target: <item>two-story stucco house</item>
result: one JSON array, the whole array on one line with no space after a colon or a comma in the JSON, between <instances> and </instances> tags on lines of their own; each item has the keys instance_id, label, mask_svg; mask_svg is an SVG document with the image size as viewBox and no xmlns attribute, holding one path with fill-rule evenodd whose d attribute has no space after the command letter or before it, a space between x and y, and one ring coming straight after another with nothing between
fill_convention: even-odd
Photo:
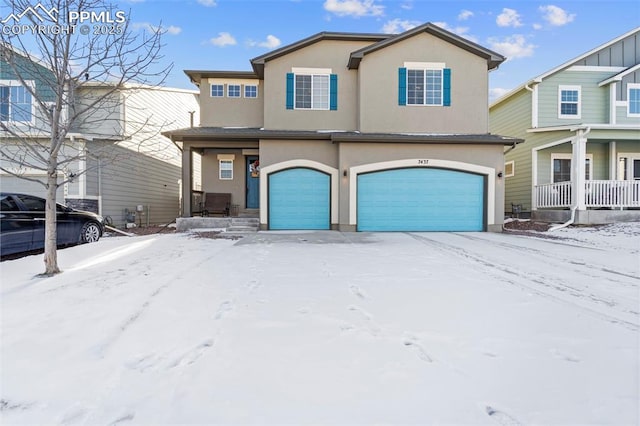
<instances>
[{"instance_id":1,"label":"two-story stucco house","mask_svg":"<svg viewBox=\"0 0 640 426\"><path fill-rule=\"evenodd\" d=\"M261 229L337 229L345 231L466 231L501 230L504 215L504 148L522 141L488 133L488 73L505 60L503 56L429 23L400 34L319 33L251 60L252 72L214 71L184 71L200 89L201 126L164 133L183 146L183 216L190 217L197 209L191 202L193 152L202 156L202 190L206 193L230 193L234 205L259 212Z\"/></svg>"},{"instance_id":2,"label":"two-story stucco house","mask_svg":"<svg viewBox=\"0 0 640 426\"><path fill-rule=\"evenodd\" d=\"M507 150L505 157L506 211L511 211L513 205L522 207L522 211L536 219L554 221L572 221L583 224L630 220L640 220L640 124L640 28L636 28L527 82L494 102L490 107L491 132L503 132L525 139L526 143Z\"/></svg>"},{"instance_id":3,"label":"two-story stucco house","mask_svg":"<svg viewBox=\"0 0 640 426\"><path fill-rule=\"evenodd\" d=\"M127 221L146 224L171 223L180 212L181 158L180 149L160 131L188 126L191 121L190 113L198 113L198 92L189 90L143 86L120 86L92 81L89 77L73 83L73 101L68 103L63 112L63 119L108 92L106 99L90 109L73 123L59 156L60 170L58 182L66 182L58 188L57 200L70 206L96 212L110 218L115 226L124 226ZM45 197L46 189L39 181L45 181L46 168L35 152L25 149L24 140L32 141L34 146L42 145L41 154L45 155L51 130L36 100L24 86L23 81L30 86L45 104L55 101L53 75L46 65L29 59L27 54L16 50L13 59L15 66L11 67L7 61L0 59L0 118L7 127L24 136L23 141L19 141L8 132L0 132L2 140L0 164L11 173L0 171L0 187L3 192L16 192ZM21 74L23 82L19 79L16 70Z\"/></svg>"}]
</instances>

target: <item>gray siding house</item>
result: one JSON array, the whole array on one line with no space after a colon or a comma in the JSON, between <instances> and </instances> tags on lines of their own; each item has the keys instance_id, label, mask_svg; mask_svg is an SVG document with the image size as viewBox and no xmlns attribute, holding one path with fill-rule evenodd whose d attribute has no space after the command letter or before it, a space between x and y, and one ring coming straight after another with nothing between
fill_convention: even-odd
<instances>
[{"instance_id":1,"label":"gray siding house","mask_svg":"<svg viewBox=\"0 0 640 426\"><path fill-rule=\"evenodd\" d=\"M123 86L116 88L108 84L93 82L89 80L75 83L73 107L77 108L93 101L101 94L111 93L107 99L96 106L78 120L69 133L60 158L65 163L59 176L59 182L65 182L58 190L57 201L74 207L99 213L110 218L115 226L121 227L134 220L139 224L160 224L174 221L180 210L181 178L181 149L159 132L189 126L192 113L198 114L198 92L158 87ZM1 62L0 84L2 120L16 129L24 128L34 143L45 142L51 131L41 118L35 101L23 87L7 63ZM29 179L25 180L6 172L0 172L0 190L7 192L18 192L44 196L47 190L37 180L44 180L45 172L40 165L21 166L2 158L2 166ZM45 66L35 63L29 63L22 56L20 70L23 77L37 92L46 94L51 87L47 80L49 73ZM24 152L6 132L2 137L2 153ZM15 103L19 98L23 104Z\"/></svg>"},{"instance_id":2,"label":"gray siding house","mask_svg":"<svg viewBox=\"0 0 640 426\"><path fill-rule=\"evenodd\" d=\"M513 206L536 219L555 221L568 221L572 215L576 223L603 223L625 220L640 220L640 163L640 28L636 28L531 80L494 102L490 107L490 131L502 132L526 139L526 143L507 150L505 156L505 211L510 212Z\"/></svg>"},{"instance_id":3,"label":"gray siding house","mask_svg":"<svg viewBox=\"0 0 640 426\"><path fill-rule=\"evenodd\" d=\"M319 33L251 60L252 72L189 70L185 72L200 91L201 125L164 133L183 147L183 217L190 217L200 210L192 194L194 152L201 160L201 182L205 203L208 194L230 194L232 205L259 216L261 229L337 229L345 231L501 231L504 214L504 147L515 145L522 140L488 133L488 71L496 69L505 57L429 23L400 34Z\"/></svg>"}]
</instances>

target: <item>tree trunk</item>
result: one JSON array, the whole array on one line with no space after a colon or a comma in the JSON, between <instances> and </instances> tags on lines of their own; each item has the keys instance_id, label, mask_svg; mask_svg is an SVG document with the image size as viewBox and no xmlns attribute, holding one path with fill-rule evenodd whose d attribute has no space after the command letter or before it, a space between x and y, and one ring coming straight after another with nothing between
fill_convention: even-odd
<instances>
[{"instance_id":1,"label":"tree trunk","mask_svg":"<svg viewBox=\"0 0 640 426\"><path fill-rule=\"evenodd\" d=\"M61 272L58 266L57 257L57 210L56 205L57 179L57 156L52 156L49 160L47 176L47 191L45 215L45 238L44 251L45 275L51 276Z\"/></svg>"}]
</instances>

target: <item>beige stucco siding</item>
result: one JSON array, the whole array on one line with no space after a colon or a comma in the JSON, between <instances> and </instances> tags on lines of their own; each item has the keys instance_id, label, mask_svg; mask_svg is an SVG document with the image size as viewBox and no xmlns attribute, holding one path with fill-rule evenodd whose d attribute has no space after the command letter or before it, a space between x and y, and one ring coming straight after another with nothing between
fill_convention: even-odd
<instances>
[{"instance_id":1,"label":"beige stucco siding","mask_svg":"<svg viewBox=\"0 0 640 426\"><path fill-rule=\"evenodd\" d=\"M202 191L213 193L232 193L231 204L237 204L240 208L244 208L246 203L245 197L246 175L245 171L246 161L246 157L242 154L242 150L226 150L206 149L201 157L202 175ZM234 155L233 164L233 179L229 180L220 179L219 170L219 161L218 154L229 155Z\"/></svg>"},{"instance_id":2,"label":"beige stucco siding","mask_svg":"<svg viewBox=\"0 0 640 426\"><path fill-rule=\"evenodd\" d=\"M356 130L357 104L356 94L357 76L357 70L348 70L346 64L351 52L367 46L368 42L324 40L291 53L283 57L268 61L265 65L265 90L264 125L265 129L304 130ZM324 110L286 110L286 74L292 72L292 68L308 68L331 69L331 73L338 75L338 99L336 111Z\"/></svg>"},{"instance_id":3,"label":"beige stucco siding","mask_svg":"<svg viewBox=\"0 0 640 426\"><path fill-rule=\"evenodd\" d=\"M423 33L397 43L392 46L366 55L360 64L359 96L360 100L359 123L361 132L416 132L481 134L488 132L488 77L486 60L455 46L427 33ZM404 67L405 62L417 62L444 63L446 68L451 68L451 106L398 106L398 69Z\"/></svg>"},{"instance_id":4,"label":"beige stucco siding","mask_svg":"<svg viewBox=\"0 0 640 426\"><path fill-rule=\"evenodd\" d=\"M262 140L260 143L260 162L262 167L269 166L286 161L298 159L304 159L314 161L334 168L338 168L338 145L325 140Z\"/></svg>"},{"instance_id":5,"label":"beige stucco siding","mask_svg":"<svg viewBox=\"0 0 640 426\"><path fill-rule=\"evenodd\" d=\"M200 121L200 125L204 127L208 126L213 127L247 127L258 128L263 127L264 118L263 117L265 95L263 82L258 80L228 79L202 79L200 89L200 108L201 114ZM227 95L227 84L234 84L241 85L241 98L229 98ZM244 98L244 85L258 85L257 98ZM224 97L211 97L211 84L219 84L224 85Z\"/></svg>"}]
</instances>

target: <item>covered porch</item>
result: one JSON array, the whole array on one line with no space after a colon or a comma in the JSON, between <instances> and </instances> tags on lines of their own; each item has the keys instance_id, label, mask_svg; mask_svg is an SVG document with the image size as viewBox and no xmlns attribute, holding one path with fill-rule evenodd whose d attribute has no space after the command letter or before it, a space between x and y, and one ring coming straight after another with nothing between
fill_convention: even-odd
<instances>
[{"instance_id":1,"label":"covered porch","mask_svg":"<svg viewBox=\"0 0 640 426\"><path fill-rule=\"evenodd\" d=\"M532 218L540 220L557 221L567 221L575 210L574 222L580 224L592 224L625 221L640 221L640 130L636 126L623 129L604 126L593 128L587 125L570 128L575 135L532 149Z\"/></svg>"}]
</instances>

